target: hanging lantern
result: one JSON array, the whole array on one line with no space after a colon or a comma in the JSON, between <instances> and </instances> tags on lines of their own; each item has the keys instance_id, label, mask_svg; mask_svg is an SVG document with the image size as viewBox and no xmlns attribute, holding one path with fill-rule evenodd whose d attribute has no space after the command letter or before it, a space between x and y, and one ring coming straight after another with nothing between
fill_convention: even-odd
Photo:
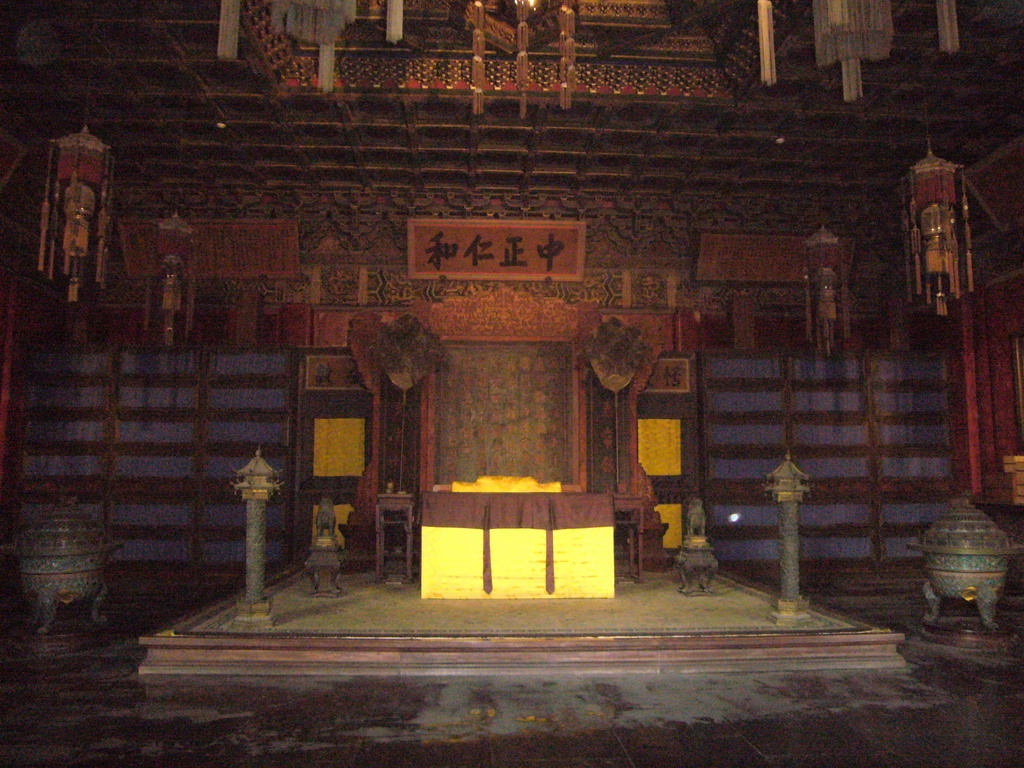
<instances>
[{"instance_id":1,"label":"hanging lantern","mask_svg":"<svg viewBox=\"0 0 1024 768\"><path fill-rule=\"evenodd\" d=\"M103 285L105 276L106 249L109 226L109 186L111 174L111 156L109 147L83 127L82 132L63 137L51 143L46 192L41 210L40 241L37 268L52 280L55 276L57 262L61 263L61 273L68 278L68 301L77 302L88 264L93 262L96 283Z\"/></svg>"},{"instance_id":2,"label":"hanging lantern","mask_svg":"<svg viewBox=\"0 0 1024 768\"><path fill-rule=\"evenodd\" d=\"M806 333L809 341L814 341L818 354L831 355L835 349L837 325L844 339L850 336L850 323L849 258L838 237L823 226L820 230L805 242L805 299Z\"/></svg>"},{"instance_id":3,"label":"hanging lantern","mask_svg":"<svg viewBox=\"0 0 1024 768\"><path fill-rule=\"evenodd\" d=\"M275 0L271 5L271 27L274 31L284 33L301 42L319 45L318 66L318 82L321 91L327 93L333 92L336 78L335 65L335 44L342 31L356 20L356 0ZM386 34L388 42L396 42L402 38L402 7L400 2L397 8L389 2Z\"/></svg>"},{"instance_id":4,"label":"hanging lantern","mask_svg":"<svg viewBox=\"0 0 1024 768\"><path fill-rule=\"evenodd\" d=\"M907 181L908 197L907 216L905 220L908 248L907 278L911 296L923 297L927 305L934 304L936 313L941 316L947 315L949 298L960 298L965 287L968 292L973 291L973 262L968 204L962 166L936 157L929 146L927 156L912 167ZM963 229L963 260L957 234L958 227ZM960 206L960 220L957 215L958 201Z\"/></svg>"},{"instance_id":5,"label":"hanging lantern","mask_svg":"<svg viewBox=\"0 0 1024 768\"><path fill-rule=\"evenodd\" d=\"M194 230L176 213L172 217L158 221L157 247L161 260L163 274L161 306L163 321L163 343L168 346L174 345L175 318L182 306L182 280Z\"/></svg>"},{"instance_id":6,"label":"hanging lantern","mask_svg":"<svg viewBox=\"0 0 1024 768\"><path fill-rule=\"evenodd\" d=\"M959 39L957 13L956 0L936 0L939 47L942 52L949 53L955 53L959 51Z\"/></svg>"},{"instance_id":7,"label":"hanging lantern","mask_svg":"<svg viewBox=\"0 0 1024 768\"><path fill-rule=\"evenodd\" d=\"M571 108L572 102L572 95L577 85L577 77L575 63L576 59L575 28L575 13L568 0L561 5L559 12L559 51L560 55L559 68L559 101L561 108L567 110Z\"/></svg>"},{"instance_id":8,"label":"hanging lantern","mask_svg":"<svg viewBox=\"0 0 1024 768\"><path fill-rule=\"evenodd\" d=\"M829 66L837 61L841 62L844 100L849 103L862 97L861 59L880 60L889 56L893 34L892 12L890 0L813 0L816 62L819 67Z\"/></svg>"}]
</instances>

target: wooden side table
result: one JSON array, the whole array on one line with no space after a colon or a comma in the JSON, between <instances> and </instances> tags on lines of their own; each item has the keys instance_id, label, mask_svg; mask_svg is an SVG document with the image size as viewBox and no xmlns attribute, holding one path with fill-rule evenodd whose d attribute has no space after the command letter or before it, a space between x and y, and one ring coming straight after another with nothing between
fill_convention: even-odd
<instances>
[{"instance_id":1,"label":"wooden side table","mask_svg":"<svg viewBox=\"0 0 1024 768\"><path fill-rule=\"evenodd\" d=\"M404 557L405 561L403 581L411 582L413 578L415 511L414 496L406 493L382 493L377 496L376 511L376 566L375 575L378 582L384 580L385 570L385 539L388 531L400 529L404 538Z\"/></svg>"},{"instance_id":2,"label":"wooden side table","mask_svg":"<svg viewBox=\"0 0 1024 768\"><path fill-rule=\"evenodd\" d=\"M625 535L627 546L627 577L640 582L643 569L643 544L644 516L643 499L638 496L630 496L614 494L613 498L614 524L616 530L622 530Z\"/></svg>"}]
</instances>

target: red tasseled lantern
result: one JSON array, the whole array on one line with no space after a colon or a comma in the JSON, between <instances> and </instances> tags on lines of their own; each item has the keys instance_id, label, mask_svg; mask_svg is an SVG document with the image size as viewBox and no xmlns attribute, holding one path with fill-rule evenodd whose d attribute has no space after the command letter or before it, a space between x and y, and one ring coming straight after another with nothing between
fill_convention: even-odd
<instances>
[{"instance_id":1,"label":"red tasseled lantern","mask_svg":"<svg viewBox=\"0 0 1024 768\"><path fill-rule=\"evenodd\" d=\"M908 205L905 223L908 246L907 278L911 296L923 297L928 306L934 304L936 313L941 316L947 315L949 298L960 298L965 287L968 292L973 291L973 262L969 221L969 209L961 166L934 156L929 146L927 156L912 167L907 180ZM963 230L963 260L957 229ZM961 215L957 215L958 201Z\"/></svg>"},{"instance_id":2,"label":"red tasseled lantern","mask_svg":"<svg viewBox=\"0 0 1024 768\"><path fill-rule=\"evenodd\" d=\"M41 211L40 238L37 268L51 279L55 276L57 262L61 263L61 273L68 277L68 300L75 303L78 299L87 264L94 262L96 284L104 284L107 240L110 220L109 205L109 190L111 175L111 155L109 147L83 127L81 132L63 137L52 142L45 195Z\"/></svg>"},{"instance_id":3,"label":"red tasseled lantern","mask_svg":"<svg viewBox=\"0 0 1024 768\"><path fill-rule=\"evenodd\" d=\"M838 325L844 339L849 337L851 321L851 300L849 288L849 258L838 237L823 227L805 242L805 302L807 339L815 342L816 349L820 354L831 355L836 347L836 329Z\"/></svg>"}]
</instances>

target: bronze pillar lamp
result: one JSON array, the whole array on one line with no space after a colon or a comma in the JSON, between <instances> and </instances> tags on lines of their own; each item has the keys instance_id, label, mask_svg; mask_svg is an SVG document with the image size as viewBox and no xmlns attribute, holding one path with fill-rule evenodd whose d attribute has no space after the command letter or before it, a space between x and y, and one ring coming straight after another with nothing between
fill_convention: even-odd
<instances>
[{"instance_id":1,"label":"bronze pillar lamp","mask_svg":"<svg viewBox=\"0 0 1024 768\"><path fill-rule=\"evenodd\" d=\"M261 457L261 449L257 448L254 458L236 472L237 481L232 485L246 502L246 576L244 598L239 602L236 620L255 627L268 626L272 623L270 600L265 595L266 506L268 499L280 488L279 473Z\"/></svg>"},{"instance_id":2,"label":"bronze pillar lamp","mask_svg":"<svg viewBox=\"0 0 1024 768\"><path fill-rule=\"evenodd\" d=\"M799 564L800 550L799 527L799 505L809 488L806 482L810 477L796 466L787 450L784 461L773 471L767 475L766 491L771 494L779 506L780 576L780 596L772 616L775 622L781 624L798 622L808 619L807 602L799 595Z\"/></svg>"}]
</instances>

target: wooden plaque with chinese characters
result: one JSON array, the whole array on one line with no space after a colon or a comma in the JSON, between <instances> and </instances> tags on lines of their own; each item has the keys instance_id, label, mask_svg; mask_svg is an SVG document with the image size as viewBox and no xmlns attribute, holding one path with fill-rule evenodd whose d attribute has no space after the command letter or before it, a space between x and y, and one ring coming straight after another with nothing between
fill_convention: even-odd
<instances>
[{"instance_id":1,"label":"wooden plaque with chinese characters","mask_svg":"<svg viewBox=\"0 0 1024 768\"><path fill-rule=\"evenodd\" d=\"M691 373L692 359L688 357L663 357L656 362L645 391L650 392L680 393L685 394L691 392Z\"/></svg>"},{"instance_id":2,"label":"wooden plaque with chinese characters","mask_svg":"<svg viewBox=\"0 0 1024 768\"><path fill-rule=\"evenodd\" d=\"M362 389L362 383L354 359L347 355L308 355L306 359L306 390L331 390Z\"/></svg>"},{"instance_id":3,"label":"wooden plaque with chinese characters","mask_svg":"<svg viewBox=\"0 0 1024 768\"><path fill-rule=\"evenodd\" d=\"M418 279L455 278L461 279L581 280L583 275L585 246L585 223L535 220L449 219L408 219L408 243L409 277Z\"/></svg>"}]
</instances>

